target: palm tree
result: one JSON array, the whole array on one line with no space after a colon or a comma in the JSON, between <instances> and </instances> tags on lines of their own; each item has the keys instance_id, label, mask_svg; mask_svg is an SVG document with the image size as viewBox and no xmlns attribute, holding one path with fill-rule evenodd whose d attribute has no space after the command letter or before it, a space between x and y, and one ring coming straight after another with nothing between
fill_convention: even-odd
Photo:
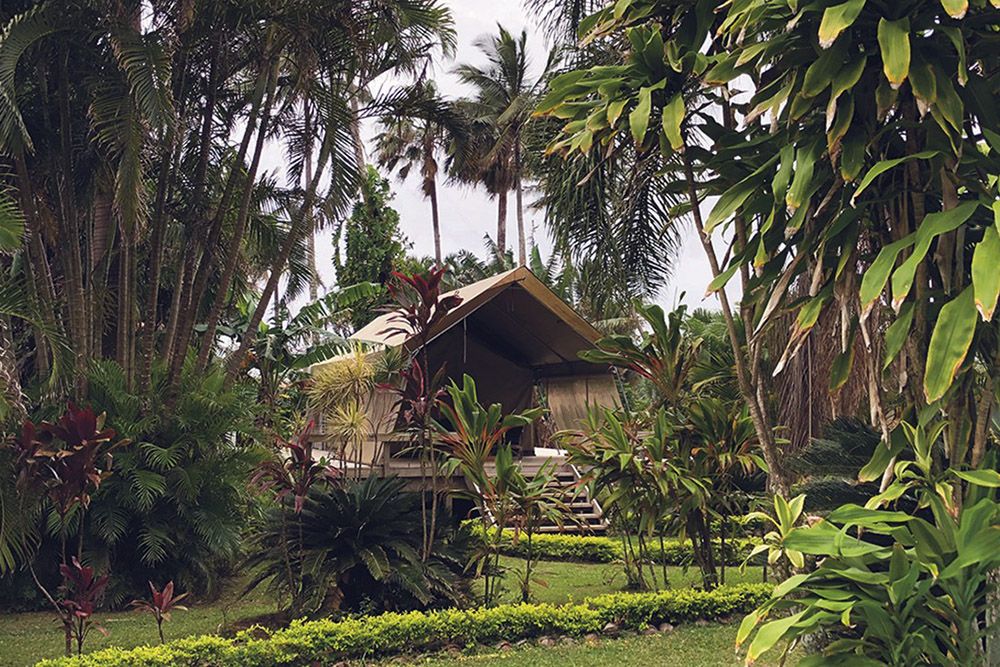
<instances>
[{"instance_id":1,"label":"palm tree","mask_svg":"<svg viewBox=\"0 0 1000 667\"><path fill-rule=\"evenodd\" d=\"M437 192L437 176L441 170L440 157L449 153L454 153L458 144L464 142L466 132L462 118L453 105L447 103L438 96L436 86L432 81L418 83L413 90L423 104L415 104L407 107L407 115L387 115L380 119L381 132L376 139L376 159L379 165L390 170L398 169L398 176L401 181L406 179L412 170L418 169L423 194L430 201L435 255L435 260L439 265L442 261L440 223Z\"/></svg>"},{"instance_id":2,"label":"palm tree","mask_svg":"<svg viewBox=\"0 0 1000 667\"><path fill-rule=\"evenodd\" d=\"M487 189L498 198L498 219L497 244L502 254L506 249L506 220L507 198L510 189L515 193L518 230L518 259L520 265L526 265L528 259L524 222L523 183L527 170L525 160L525 131L530 123L539 94L558 60L557 50L550 50L543 69L537 77L531 78L527 48L527 34L524 30L516 37L499 25L499 34L477 39L476 46L487 57L487 65L483 67L467 64L460 64L455 71L462 82L473 87L475 91L473 98L461 106L469 116L478 138L476 144L478 148L473 170L476 180L486 185Z\"/></svg>"}]
</instances>

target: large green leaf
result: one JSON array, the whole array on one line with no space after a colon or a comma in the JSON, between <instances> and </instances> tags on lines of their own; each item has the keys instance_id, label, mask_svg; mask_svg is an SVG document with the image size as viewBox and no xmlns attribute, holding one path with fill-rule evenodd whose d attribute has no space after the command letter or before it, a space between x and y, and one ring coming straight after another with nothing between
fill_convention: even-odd
<instances>
[{"instance_id":1,"label":"large green leaf","mask_svg":"<svg viewBox=\"0 0 1000 667\"><path fill-rule=\"evenodd\" d=\"M24 230L24 218L19 206L12 200L5 196L0 196L0 253L16 251L20 246Z\"/></svg>"},{"instance_id":2,"label":"large green leaf","mask_svg":"<svg viewBox=\"0 0 1000 667\"><path fill-rule=\"evenodd\" d=\"M1000 201L995 201L992 206L995 220L993 225L984 229L984 238L976 245L972 262L972 281L974 286L976 306L985 321L991 321L1000 293Z\"/></svg>"},{"instance_id":3,"label":"large green leaf","mask_svg":"<svg viewBox=\"0 0 1000 667\"><path fill-rule=\"evenodd\" d=\"M866 0L846 0L848 1L825 9L819 28L818 35L820 46L825 49L830 47L841 33L844 30L852 25L864 7Z\"/></svg>"},{"instance_id":4,"label":"large green leaf","mask_svg":"<svg viewBox=\"0 0 1000 667\"><path fill-rule=\"evenodd\" d=\"M915 276L917 268L923 260L937 236L953 231L966 222L980 205L977 201L968 201L952 209L926 215L914 234L914 248L910 255L892 275L892 291L893 307L897 309L907 297Z\"/></svg>"},{"instance_id":5,"label":"large green leaf","mask_svg":"<svg viewBox=\"0 0 1000 667\"><path fill-rule=\"evenodd\" d=\"M790 629L804 617L808 610L803 610L789 616L762 625L748 648L747 659L748 664L753 662L761 655L773 647L777 642L781 640Z\"/></svg>"},{"instance_id":6,"label":"large green leaf","mask_svg":"<svg viewBox=\"0 0 1000 667\"><path fill-rule=\"evenodd\" d=\"M898 158L883 160L877 163L865 174L851 198L852 205L864 190L881 174L903 163L913 160L920 160L929 159L938 155L940 151L928 150Z\"/></svg>"},{"instance_id":7,"label":"large green leaf","mask_svg":"<svg viewBox=\"0 0 1000 667\"><path fill-rule=\"evenodd\" d=\"M803 98L815 97L831 84L834 78L840 71L844 65L844 59L845 45L837 45L837 46L821 53L806 70L800 92Z\"/></svg>"},{"instance_id":8,"label":"large green leaf","mask_svg":"<svg viewBox=\"0 0 1000 667\"><path fill-rule=\"evenodd\" d=\"M883 63L883 70L888 81L894 89L898 89L906 79L909 73L911 53L909 37L910 25L908 16L897 20L889 21L884 18L880 19L877 30L877 36Z\"/></svg>"},{"instance_id":9,"label":"large green leaf","mask_svg":"<svg viewBox=\"0 0 1000 667\"><path fill-rule=\"evenodd\" d=\"M863 276L859 292L859 299L863 310L867 310L878 299L884 288L897 258L900 252L914 243L911 235L882 247L875 259Z\"/></svg>"},{"instance_id":10,"label":"large green leaf","mask_svg":"<svg viewBox=\"0 0 1000 667\"><path fill-rule=\"evenodd\" d=\"M650 118L652 101L652 91L664 88L665 80L662 80L651 86L647 86L640 88L638 95L638 102L636 107L629 115L629 123L632 136L637 145L641 145L644 141Z\"/></svg>"},{"instance_id":11,"label":"large green leaf","mask_svg":"<svg viewBox=\"0 0 1000 667\"><path fill-rule=\"evenodd\" d=\"M970 285L957 297L942 307L929 344L924 381L924 392L929 403L940 399L951 385L955 375L965 358L973 337L978 316L974 296L974 288Z\"/></svg>"},{"instance_id":12,"label":"large green leaf","mask_svg":"<svg viewBox=\"0 0 1000 667\"><path fill-rule=\"evenodd\" d=\"M901 309L897 318L886 330L885 337L885 348L882 367L884 371L891 364L902 349L910 330L915 309L912 303L908 303Z\"/></svg>"},{"instance_id":13,"label":"large green leaf","mask_svg":"<svg viewBox=\"0 0 1000 667\"><path fill-rule=\"evenodd\" d=\"M952 470L953 474L962 479L975 485L991 488L1000 488L1000 473L995 470L987 469L973 470L966 471Z\"/></svg>"},{"instance_id":14,"label":"large green leaf","mask_svg":"<svg viewBox=\"0 0 1000 667\"><path fill-rule=\"evenodd\" d=\"M711 232L717 225L731 217L735 212L760 186L759 176L778 159L780 155L775 155L748 176L731 187L721 195L707 218L705 225L706 234Z\"/></svg>"},{"instance_id":15,"label":"large green leaf","mask_svg":"<svg viewBox=\"0 0 1000 667\"><path fill-rule=\"evenodd\" d=\"M685 107L682 95L678 92L664 108L662 116L662 125L664 133L670 145L673 150L679 150L684 146L684 142L681 130L681 126L685 115Z\"/></svg>"}]
</instances>

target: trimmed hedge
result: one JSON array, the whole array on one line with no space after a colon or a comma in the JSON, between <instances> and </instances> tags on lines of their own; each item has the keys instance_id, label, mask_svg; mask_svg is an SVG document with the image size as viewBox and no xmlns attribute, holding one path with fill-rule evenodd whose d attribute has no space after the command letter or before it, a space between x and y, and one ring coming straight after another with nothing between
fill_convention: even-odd
<instances>
[{"instance_id":1,"label":"trimmed hedge","mask_svg":"<svg viewBox=\"0 0 1000 667\"><path fill-rule=\"evenodd\" d=\"M611 621L623 629L640 630L650 624L687 622L749 612L770 598L772 587L765 584L725 586L710 592L687 589L667 590L655 593L617 593L592 598L579 605L522 604L465 610L454 609L426 612L391 613L341 620L295 621L287 628L271 632L256 627L240 633L232 640L212 635L182 639L159 646L147 646L128 650L111 648L79 657L42 661L40 667L243 667L298 666L332 664L344 659L432 650L448 644L489 643L550 635L581 635L600 631Z\"/></svg>"},{"instance_id":2,"label":"trimmed hedge","mask_svg":"<svg viewBox=\"0 0 1000 667\"><path fill-rule=\"evenodd\" d=\"M532 537L532 551L536 559L604 563L619 561L623 559L623 548L620 538L567 534L539 533ZM691 542L674 539L667 539L661 552L658 540L652 540L649 546L650 551L661 556L657 561L669 565L680 566L694 563ZM726 541L726 565L740 565L756 544L753 540L740 538ZM512 530L505 528L501 548L501 554L524 558L528 553L528 543L522 538L515 545ZM482 535L482 526L473 523L473 534Z\"/></svg>"}]
</instances>

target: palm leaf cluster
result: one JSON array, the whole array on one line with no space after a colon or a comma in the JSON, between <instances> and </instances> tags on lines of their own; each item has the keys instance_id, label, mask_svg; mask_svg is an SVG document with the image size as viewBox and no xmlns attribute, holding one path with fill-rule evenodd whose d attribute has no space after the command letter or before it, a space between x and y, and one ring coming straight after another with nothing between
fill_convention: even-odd
<instances>
[{"instance_id":1,"label":"palm leaf cluster","mask_svg":"<svg viewBox=\"0 0 1000 667\"><path fill-rule=\"evenodd\" d=\"M271 508L265 516L247 565L255 571L248 589L265 584L284 600L304 593L307 600L303 608L311 613L320 610L359 611L369 609L413 609L461 601L466 597L460 574L465 562L461 541L436 541L435 553L427 559L421 559L422 527L414 518L420 511L420 495L404 491L404 483L401 479L371 477L362 481L313 488L306 497L301 512L289 518L282 507ZM288 569L304 572L303 591L289 590Z\"/></svg>"}]
</instances>

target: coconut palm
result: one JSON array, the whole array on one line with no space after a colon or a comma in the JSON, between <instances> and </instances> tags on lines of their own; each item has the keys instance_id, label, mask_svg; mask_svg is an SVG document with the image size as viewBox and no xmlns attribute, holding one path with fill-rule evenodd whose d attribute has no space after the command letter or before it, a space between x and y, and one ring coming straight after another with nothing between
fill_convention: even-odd
<instances>
[{"instance_id":1,"label":"coconut palm","mask_svg":"<svg viewBox=\"0 0 1000 667\"><path fill-rule=\"evenodd\" d=\"M557 50L550 50L541 72L532 78L527 50L527 33L523 29L517 37L498 24L498 34L482 37L476 41L476 46L486 57L487 65L460 64L455 71L461 81L474 89L473 97L461 106L470 118L472 132L478 137L470 142L477 148L469 166L473 179L483 184L498 198L498 219L497 242L501 255L506 249L506 215L508 194L512 189L515 193L518 230L518 259L520 265L527 265L527 250L524 223L523 181L527 174L525 155L525 138L539 94L558 60Z\"/></svg>"},{"instance_id":2,"label":"coconut palm","mask_svg":"<svg viewBox=\"0 0 1000 667\"><path fill-rule=\"evenodd\" d=\"M430 201L436 263L440 264L442 260L440 225L437 191L437 177L442 170L441 157L453 153L464 140L466 132L464 120L455 107L439 97L434 81L418 82L413 91L421 103L407 106L406 115L392 114L380 119L381 132L376 139L376 159L379 165L392 171L398 169L397 175L401 181L406 179L412 170L418 172L424 196Z\"/></svg>"}]
</instances>

